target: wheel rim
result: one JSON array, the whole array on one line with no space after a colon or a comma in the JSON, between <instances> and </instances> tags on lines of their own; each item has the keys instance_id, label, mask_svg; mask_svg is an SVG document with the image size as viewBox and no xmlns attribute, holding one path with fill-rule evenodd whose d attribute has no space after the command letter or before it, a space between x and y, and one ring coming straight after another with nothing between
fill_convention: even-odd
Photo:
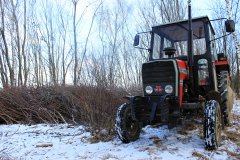
<instances>
[{"instance_id":1,"label":"wheel rim","mask_svg":"<svg viewBox=\"0 0 240 160\"><path fill-rule=\"evenodd\" d=\"M126 130L128 134L130 137L135 136L138 132L138 123L132 119L131 113L130 112L128 113L126 119L127 117L126 122Z\"/></svg>"}]
</instances>

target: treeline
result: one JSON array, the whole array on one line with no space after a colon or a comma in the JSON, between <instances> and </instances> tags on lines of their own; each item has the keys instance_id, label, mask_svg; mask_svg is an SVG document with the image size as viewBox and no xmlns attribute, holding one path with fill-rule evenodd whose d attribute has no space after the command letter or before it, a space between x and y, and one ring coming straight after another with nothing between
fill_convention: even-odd
<instances>
[{"instance_id":1,"label":"treeline","mask_svg":"<svg viewBox=\"0 0 240 160\"><path fill-rule=\"evenodd\" d=\"M20 1L12 0L0 0L1 18L1 30L0 43L1 53L0 57L1 87L41 86L46 85L62 85L71 84L75 86L86 85L92 85L110 87L112 88L121 86L127 88L141 84L140 71L141 64L147 58L133 50L132 43L133 36L130 32L129 24L129 20L133 20L129 12L131 10L124 1L117 0L110 8L107 2L101 1L90 1L83 4L80 0L64 1L57 1L47 0L43 1L27 0Z\"/></svg>"},{"instance_id":2,"label":"treeline","mask_svg":"<svg viewBox=\"0 0 240 160\"><path fill-rule=\"evenodd\" d=\"M94 1L90 0L85 2L77 0L62 1L54 0L46 0L42 1L30 0L0 0L1 27L0 46L1 51L0 58L0 81L2 87L40 86L47 85L62 85L71 84L75 86L86 85L103 86L107 88L121 87L127 89L138 89L141 85L141 64L147 60L148 56L146 50L141 50L133 49L132 45L133 37L137 32L150 30L152 25L185 19L187 17L186 2L182 0L166 0L162 1L152 0L148 0L136 3L131 3L123 0L105 1L100 0ZM229 17L233 19L238 23L240 17L238 12L239 1L222 1L213 1L211 9L214 18ZM236 31L234 38L228 37L217 41L217 52L226 52L229 56L231 63L231 69L232 75L236 75L238 67L236 49L239 46L237 38L239 31ZM215 22L217 36L225 34L223 21ZM216 3L219 7L214 7Z\"/></svg>"}]
</instances>

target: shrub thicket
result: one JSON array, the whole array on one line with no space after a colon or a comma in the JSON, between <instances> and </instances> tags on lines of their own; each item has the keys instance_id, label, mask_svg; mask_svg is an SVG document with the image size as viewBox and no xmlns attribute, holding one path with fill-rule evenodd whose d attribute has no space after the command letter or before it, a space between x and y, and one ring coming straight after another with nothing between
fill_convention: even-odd
<instances>
[{"instance_id":1,"label":"shrub thicket","mask_svg":"<svg viewBox=\"0 0 240 160\"><path fill-rule=\"evenodd\" d=\"M27 124L46 123L64 123L83 124L95 130L107 129L110 133L113 131L115 115L117 107L120 104L124 101L122 97L125 95L125 91L115 89L114 91L99 87L92 87L86 86L78 87L69 86L65 87L49 87L27 88L12 88L4 89L0 91L0 123L12 124L15 123Z\"/></svg>"}]
</instances>

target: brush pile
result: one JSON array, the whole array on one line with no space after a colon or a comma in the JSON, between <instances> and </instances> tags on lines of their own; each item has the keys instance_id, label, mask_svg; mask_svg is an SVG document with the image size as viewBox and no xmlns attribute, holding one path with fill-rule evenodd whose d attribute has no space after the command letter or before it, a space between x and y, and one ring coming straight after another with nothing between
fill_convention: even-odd
<instances>
[{"instance_id":1,"label":"brush pile","mask_svg":"<svg viewBox=\"0 0 240 160\"><path fill-rule=\"evenodd\" d=\"M83 124L89 126L92 128L105 129L112 130L114 126L114 120L117 106L123 102L123 97L126 93L122 91L110 91L106 89L99 87L75 87L70 86L66 87L49 87L27 88L14 88L4 89L0 91L0 123L9 124L18 123L25 124L48 123L60 123Z\"/></svg>"}]
</instances>

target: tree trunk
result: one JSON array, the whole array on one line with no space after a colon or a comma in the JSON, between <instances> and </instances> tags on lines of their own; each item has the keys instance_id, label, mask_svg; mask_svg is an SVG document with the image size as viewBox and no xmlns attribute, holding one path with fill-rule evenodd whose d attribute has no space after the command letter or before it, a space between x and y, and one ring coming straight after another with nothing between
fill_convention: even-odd
<instances>
[{"instance_id":1,"label":"tree trunk","mask_svg":"<svg viewBox=\"0 0 240 160\"><path fill-rule=\"evenodd\" d=\"M23 71L24 75L24 85L25 87L27 82L28 76L27 61L25 50L26 36L26 0L24 0L24 22L23 26L24 30L23 37L22 50L23 62L24 60L23 64L24 62L24 67Z\"/></svg>"},{"instance_id":2,"label":"tree trunk","mask_svg":"<svg viewBox=\"0 0 240 160\"><path fill-rule=\"evenodd\" d=\"M77 84L77 71L78 63L77 48L77 42L76 27L76 8L78 1L79 0L73 0L74 10L73 24L74 38L74 78L73 82L75 87Z\"/></svg>"},{"instance_id":3,"label":"tree trunk","mask_svg":"<svg viewBox=\"0 0 240 160\"><path fill-rule=\"evenodd\" d=\"M2 17L1 15L2 25L1 34L4 46L4 50L3 52L7 63L8 71L9 69L10 79L10 85L13 86L15 85L14 72L14 71L10 62L9 51L5 35L5 20L4 15L5 15L3 6L3 2L4 1L0 0L1 13Z\"/></svg>"}]
</instances>

